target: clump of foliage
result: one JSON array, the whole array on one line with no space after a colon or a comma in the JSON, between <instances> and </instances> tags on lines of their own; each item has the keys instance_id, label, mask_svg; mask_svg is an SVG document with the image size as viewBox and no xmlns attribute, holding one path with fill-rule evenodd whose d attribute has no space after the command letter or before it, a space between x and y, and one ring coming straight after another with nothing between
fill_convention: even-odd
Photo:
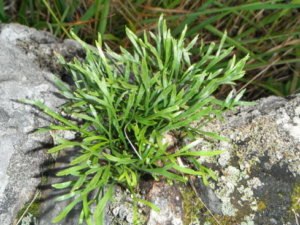
<instances>
[{"instance_id":1,"label":"clump of foliage","mask_svg":"<svg viewBox=\"0 0 300 225\"><path fill-rule=\"evenodd\" d=\"M140 178L143 174L151 174L156 180L162 176L170 180L186 182L189 175L202 176L205 183L208 177L215 178L212 171L197 162L197 157L218 155L223 151L190 151L194 146L198 144L197 135L207 135L214 138L223 139L216 134L203 131L200 126L197 130L190 127L191 122L200 120L203 124L215 118L221 117L222 112L226 109L241 103L242 92L235 96L232 91L225 100L219 100L213 97L213 93L222 85L227 84L233 85L235 80L240 79L244 74L243 70L247 57L236 62L234 55L229 59L232 49L221 49L225 39L225 35L217 49L213 43L205 49L203 43L197 52L198 61L192 64L190 60L191 55L190 51L197 42L197 36L186 46L185 39L186 28L178 39L173 38L161 16L159 21L157 34L145 33L142 40L127 28L127 34L134 48L132 54L122 47L120 55L107 48L103 51L101 36L96 44L97 48L93 48L74 36L86 50L86 57L84 61L75 60L71 63L60 59L72 76L76 86L71 88L62 83L58 78L54 79L61 90L61 94L69 100L62 108L65 116L50 109L40 102L25 100L24 102L35 105L57 120L57 124L49 126L48 130L68 130L77 132L77 140L66 140L58 137L59 144L47 152L56 153L66 148L75 147L74 151L80 151L80 156L72 160L69 167L59 172L58 176L72 175L77 178L62 183L54 184L55 188L71 188L70 193L59 197L60 200L75 197L72 201L53 222L57 222L64 218L77 203L82 203L81 221L85 220L89 224L102 224L105 206L112 197L114 185L118 184L128 189L134 194ZM170 149L164 140L165 134L171 131L175 134L186 133L195 138L191 143L175 151ZM191 162L192 168L186 167L178 161L180 157ZM151 203L135 198L134 201L140 201L154 207ZM224 67L215 69L221 61ZM92 205L96 206L93 211Z\"/></svg>"}]
</instances>

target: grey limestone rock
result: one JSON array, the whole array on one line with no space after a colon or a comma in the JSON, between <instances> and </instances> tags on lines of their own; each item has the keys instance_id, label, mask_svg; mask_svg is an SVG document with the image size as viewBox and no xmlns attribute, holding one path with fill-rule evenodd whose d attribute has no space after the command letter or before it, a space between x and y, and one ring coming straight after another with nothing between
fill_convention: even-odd
<instances>
[{"instance_id":1,"label":"grey limestone rock","mask_svg":"<svg viewBox=\"0 0 300 225\"><path fill-rule=\"evenodd\" d=\"M65 101L52 93L57 90L50 81L53 74L49 72L54 69L38 63L38 59L44 56L45 60L48 56L49 63L53 62L49 56L51 52L57 51L63 54L67 54L82 51L71 41L60 41L48 33L40 32L30 28L16 24L0 24L0 135L0 224L7 225L12 224L19 210L23 207L25 203L30 201L36 191L36 187L41 183L40 168L41 164L47 159L47 154L43 151L45 144L52 144L52 137L48 134L37 134L31 133L36 129L49 123L39 111L30 106L19 103L18 100L23 99L41 100L53 109ZM25 46L35 46L39 50L33 51Z\"/></svg>"},{"instance_id":2,"label":"grey limestone rock","mask_svg":"<svg viewBox=\"0 0 300 225\"><path fill-rule=\"evenodd\" d=\"M213 168L219 178L217 182L211 182L207 188L200 184L196 185L199 191L199 194L210 210L219 216L221 223L225 221L231 224L296 224L300 214L300 142L300 95L285 98L277 97L270 97L259 100L255 106L241 107L224 114L224 121L216 121L205 128L209 131L215 131L230 139L230 142L223 142L211 144L204 140L196 149L199 150L206 148L225 150L226 152L217 157L199 159L199 161L211 168ZM206 221L208 217L202 217L202 222ZM208 191L214 194L204 196Z\"/></svg>"},{"instance_id":3,"label":"grey limestone rock","mask_svg":"<svg viewBox=\"0 0 300 225\"><path fill-rule=\"evenodd\" d=\"M155 225L166 224L179 225L183 225L183 212L182 199L182 195L179 189L176 185L170 185L163 182L154 182L152 187L148 194L149 201L156 205L160 210L159 212L153 211L155 210L150 210L149 216L147 221L147 225Z\"/></svg>"},{"instance_id":4,"label":"grey limestone rock","mask_svg":"<svg viewBox=\"0 0 300 225\"><path fill-rule=\"evenodd\" d=\"M259 100L256 105L239 107L231 111L224 113L224 120L215 121L206 126L204 130L218 133L230 140L229 142L218 142L204 138L200 144L194 147L193 151L220 150L225 150L225 153L215 157L202 157L197 160L214 171L218 177L218 181L210 180L208 186L204 186L200 178L194 178L192 183L194 190L186 186L175 184L173 188L180 191L183 197L182 204L183 210L175 212L174 208L175 204L179 206L181 202L174 204L175 194L168 195L173 200L168 202L167 197L163 195L152 200L156 202L163 209L161 213L156 213L151 209L148 224L159 224L155 221L166 221L160 224L173 224L166 222L168 215L173 213L178 218L182 218L181 223L191 225L210 224L269 225L273 224L284 225L294 225L299 223L300 219L300 95L285 97L270 97ZM164 188L153 186L150 192L154 189L156 193L164 192ZM197 126L196 122L193 126ZM185 142L189 142L188 138Z\"/></svg>"}]
</instances>

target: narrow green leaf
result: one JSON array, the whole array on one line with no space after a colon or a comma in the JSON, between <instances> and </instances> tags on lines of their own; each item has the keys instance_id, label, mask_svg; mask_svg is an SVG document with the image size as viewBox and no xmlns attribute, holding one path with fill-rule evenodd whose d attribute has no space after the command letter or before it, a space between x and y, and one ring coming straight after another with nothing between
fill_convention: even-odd
<instances>
[{"instance_id":1,"label":"narrow green leaf","mask_svg":"<svg viewBox=\"0 0 300 225\"><path fill-rule=\"evenodd\" d=\"M101 15L98 28L98 33L99 31L102 36L105 32L106 27L108 18L107 19L109 12L110 0L103 0L103 7L101 11Z\"/></svg>"},{"instance_id":2,"label":"narrow green leaf","mask_svg":"<svg viewBox=\"0 0 300 225\"><path fill-rule=\"evenodd\" d=\"M61 171L56 174L58 176L62 176L72 174L75 172L77 172L88 167L87 165L80 165L78 166L73 166L69 168L65 169Z\"/></svg>"},{"instance_id":3,"label":"narrow green leaf","mask_svg":"<svg viewBox=\"0 0 300 225\"><path fill-rule=\"evenodd\" d=\"M53 187L57 189L62 189L68 187L72 184L72 181L68 181L66 182L54 184L50 185Z\"/></svg>"},{"instance_id":4,"label":"narrow green leaf","mask_svg":"<svg viewBox=\"0 0 300 225\"><path fill-rule=\"evenodd\" d=\"M76 192L72 192L62 195L58 196L60 197L55 198L55 201L63 201L73 197L79 193L78 191Z\"/></svg>"},{"instance_id":5,"label":"narrow green leaf","mask_svg":"<svg viewBox=\"0 0 300 225\"><path fill-rule=\"evenodd\" d=\"M102 153L104 157L110 161L115 162L117 162L119 164L129 164L133 163L137 161L137 159L125 158L120 158L104 153Z\"/></svg>"},{"instance_id":6,"label":"narrow green leaf","mask_svg":"<svg viewBox=\"0 0 300 225\"><path fill-rule=\"evenodd\" d=\"M160 210L156 205L151 202L138 198L134 198L134 201L141 202L143 204L148 206L152 209L157 212L160 212Z\"/></svg>"},{"instance_id":7,"label":"narrow green leaf","mask_svg":"<svg viewBox=\"0 0 300 225\"><path fill-rule=\"evenodd\" d=\"M53 221L52 219L52 223L57 223L63 219L75 206L76 205L81 201L81 197L78 197L74 200L66 207L64 209Z\"/></svg>"},{"instance_id":8,"label":"narrow green leaf","mask_svg":"<svg viewBox=\"0 0 300 225\"><path fill-rule=\"evenodd\" d=\"M203 172L199 171L196 171L192 169L183 167L176 164L174 164L173 168L182 173L187 174L199 176L203 175Z\"/></svg>"},{"instance_id":9,"label":"narrow green leaf","mask_svg":"<svg viewBox=\"0 0 300 225\"><path fill-rule=\"evenodd\" d=\"M109 200L113 199L112 198L113 193L114 189L114 185L111 184L108 188L106 192L103 196L99 201L97 204L94 215L93 214L96 225L103 225L103 214L105 207Z\"/></svg>"},{"instance_id":10,"label":"narrow green leaf","mask_svg":"<svg viewBox=\"0 0 300 225\"><path fill-rule=\"evenodd\" d=\"M218 150L214 150L216 151L198 151L186 152L174 153L173 156L198 156L209 157L221 154L227 151Z\"/></svg>"}]
</instances>

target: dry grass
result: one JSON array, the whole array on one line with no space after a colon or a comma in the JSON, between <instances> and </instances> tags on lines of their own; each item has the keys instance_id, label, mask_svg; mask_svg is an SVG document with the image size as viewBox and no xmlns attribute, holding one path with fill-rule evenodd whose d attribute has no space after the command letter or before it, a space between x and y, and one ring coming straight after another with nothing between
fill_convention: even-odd
<instances>
[{"instance_id":1,"label":"dry grass","mask_svg":"<svg viewBox=\"0 0 300 225\"><path fill-rule=\"evenodd\" d=\"M225 30L227 31L229 37L226 42L227 45L232 45L236 47L235 54L240 58L247 54L251 56L246 68L247 72L246 78L240 80L240 87L247 86L248 90L246 96L248 100L255 99L272 94L281 96L299 93L300 87L299 75L300 61L300 4L300 0L286 1L277 0L267 1L244 1L200 0L196 1L188 0L183 1L177 0L90 0L72 1L54 0L50 1L42 0L5 1L0 0L0 20L5 22L14 21L41 29L47 30L62 38L69 37L70 28L83 39L93 44L99 31L108 45L114 50L118 50L119 45L129 48L129 42L125 34L125 25L137 34L141 34L145 30L152 30L156 28L159 15L163 13L168 20L168 24L173 30L175 36L181 33L185 25L189 26L187 37L190 41L195 35L199 35L202 40L207 43L214 41L218 43ZM220 88L220 97L228 90Z\"/></svg>"}]
</instances>

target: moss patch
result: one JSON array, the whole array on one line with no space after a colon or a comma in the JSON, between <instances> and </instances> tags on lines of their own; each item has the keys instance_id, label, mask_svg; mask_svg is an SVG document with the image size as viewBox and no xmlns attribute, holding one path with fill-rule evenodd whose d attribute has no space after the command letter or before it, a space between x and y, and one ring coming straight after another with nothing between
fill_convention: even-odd
<instances>
[{"instance_id":1,"label":"moss patch","mask_svg":"<svg viewBox=\"0 0 300 225\"><path fill-rule=\"evenodd\" d=\"M300 213L300 181L297 183L296 183L292 193L291 198L292 203L291 206L291 210L299 211Z\"/></svg>"},{"instance_id":2,"label":"moss patch","mask_svg":"<svg viewBox=\"0 0 300 225\"><path fill-rule=\"evenodd\" d=\"M199 222L199 218L201 213L202 213L205 208L193 190L190 186L186 187L181 188L183 205L184 213L184 224L190 224Z\"/></svg>"},{"instance_id":3,"label":"moss patch","mask_svg":"<svg viewBox=\"0 0 300 225\"><path fill-rule=\"evenodd\" d=\"M22 209L18 212L17 216L17 220L23 215L26 210L27 210L26 214L30 214L29 213L33 215L34 216L38 216L40 212L40 208L41 204L40 201L41 195L40 192L33 203L30 202L24 205ZM28 211L27 209L28 207Z\"/></svg>"},{"instance_id":4,"label":"moss patch","mask_svg":"<svg viewBox=\"0 0 300 225\"><path fill-rule=\"evenodd\" d=\"M197 224L218 225L217 220L216 222L215 217L222 225L228 225L237 224L241 221L234 217L224 215L223 216L215 214L214 213L215 218L214 219L211 215L206 208L199 199L195 192L194 191L190 186L185 186L181 188L181 189L184 213L184 217L183 224L188 225Z\"/></svg>"}]
</instances>

